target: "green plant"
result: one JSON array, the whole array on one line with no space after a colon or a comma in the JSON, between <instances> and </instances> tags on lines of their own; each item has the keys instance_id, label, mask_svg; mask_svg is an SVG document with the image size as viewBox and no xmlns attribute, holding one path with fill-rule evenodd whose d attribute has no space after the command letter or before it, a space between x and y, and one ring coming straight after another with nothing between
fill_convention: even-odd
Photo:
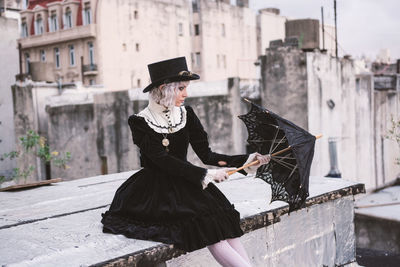
<instances>
[{"instance_id":1,"label":"green plant","mask_svg":"<svg viewBox=\"0 0 400 267\"><path fill-rule=\"evenodd\" d=\"M391 126L389 130L388 129L388 134L384 137L387 139L395 141L397 144L400 152L400 119L396 120L392 114L391 119ZM395 159L395 163L398 165L400 165L400 157L399 157Z\"/></svg>"},{"instance_id":2,"label":"green plant","mask_svg":"<svg viewBox=\"0 0 400 267\"><path fill-rule=\"evenodd\" d=\"M19 138L21 145L23 151L12 151L8 153L5 153L1 156L5 159L8 158L11 160L15 159L25 154L29 154L31 153L38 157L47 163L52 163L56 166L65 169L69 168L67 162L71 160L71 152L65 152L62 156L58 151L54 151L50 152L50 148L45 137L38 135L34 130L29 130L26 135ZM23 178L25 182L28 177L32 174L36 167L29 165L26 169L14 168L11 177L0 176L0 184L8 180L14 180L18 183L21 178Z\"/></svg>"}]
</instances>

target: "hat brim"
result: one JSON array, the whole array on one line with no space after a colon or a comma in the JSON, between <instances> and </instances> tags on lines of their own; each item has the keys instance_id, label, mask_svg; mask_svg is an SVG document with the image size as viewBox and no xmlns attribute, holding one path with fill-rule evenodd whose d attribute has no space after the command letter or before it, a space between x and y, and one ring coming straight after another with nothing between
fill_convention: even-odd
<instances>
[{"instance_id":1,"label":"hat brim","mask_svg":"<svg viewBox=\"0 0 400 267\"><path fill-rule=\"evenodd\" d=\"M162 84L170 83L172 82L183 81L196 80L200 79L200 76L194 73L189 74L191 75L179 75L163 78L155 81L148 85L143 91L144 93L147 92L151 91L152 89Z\"/></svg>"}]
</instances>

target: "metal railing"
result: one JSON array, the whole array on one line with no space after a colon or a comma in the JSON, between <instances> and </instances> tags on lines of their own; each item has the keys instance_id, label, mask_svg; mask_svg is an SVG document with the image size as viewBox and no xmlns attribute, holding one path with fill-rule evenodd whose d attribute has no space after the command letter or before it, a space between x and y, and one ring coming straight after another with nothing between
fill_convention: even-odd
<instances>
[{"instance_id":1,"label":"metal railing","mask_svg":"<svg viewBox=\"0 0 400 267\"><path fill-rule=\"evenodd\" d=\"M90 64L88 65L83 65L83 72L95 71L99 70L98 69L96 64Z\"/></svg>"}]
</instances>

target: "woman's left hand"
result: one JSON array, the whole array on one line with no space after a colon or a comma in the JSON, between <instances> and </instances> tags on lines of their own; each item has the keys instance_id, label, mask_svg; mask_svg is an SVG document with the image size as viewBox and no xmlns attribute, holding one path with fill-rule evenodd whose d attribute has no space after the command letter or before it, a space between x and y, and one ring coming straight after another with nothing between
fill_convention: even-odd
<instances>
[{"instance_id":1,"label":"woman's left hand","mask_svg":"<svg viewBox=\"0 0 400 267\"><path fill-rule=\"evenodd\" d=\"M255 173L258 168L263 165L269 163L271 159L271 154L263 155L257 152L254 153L250 154L248 159L245 163L244 165L245 165L254 161L258 159L259 163L248 167L244 169L247 173Z\"/></svg>"},{"instance_id":2,"label":"woman's left hand","mask_svg":"<svg viewBox=\"0 0 400 267\"><path fill-rule=\"evenodd\" d=\"M259 164L253 166L256 166L257 168L265 164L268 164L269 163L271 159L271 155L270 154L264 155L261 154L257 152L253 154L255 154L255 159L259 161Z\"/></svg>"}]
</instances>

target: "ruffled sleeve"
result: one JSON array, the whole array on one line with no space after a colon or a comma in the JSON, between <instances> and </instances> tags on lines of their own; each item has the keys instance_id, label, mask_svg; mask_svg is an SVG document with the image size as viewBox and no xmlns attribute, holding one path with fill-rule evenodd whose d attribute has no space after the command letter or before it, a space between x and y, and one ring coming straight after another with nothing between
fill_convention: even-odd
<instances>
[{"instance_id":1,"label":"ruffled sleeve","mask_svg":"<svg viewBox=\"0 0 400 267\"><path fill-rule=\"evenodd\" d=\"M204 164L217 166L221 167L218 163L220 161L224 161L228 164L222 167L242 167L244 163L248 159L249 155L245 154L239 155L235 155L231 156L217 153L211 151L208 140L208 136L203 127L200 121L190 106L185 106L187 113L187 122L189 129L189 141L193 149L198 156ZM242 171L240 172L246 175L246 172Z\"/></svg>"},{"instance_id":2,"label":"ruffled sleeve","mask_svg":"<svg viewBox=\"0 0 400 267\"><path fill-rule=\"evenodd\" d=\"M128 121L132 134L133 141L140 149L141 155L144 156L159 168L169 174L186 179L198 187L202 188L202 182L207 172L207 169L196 166L188 162L175 157L167 153L164 148L160 144L160 137L152 130L148 126L142 117L133 115L129 117Z\"/></svg>"}]
</instances>

